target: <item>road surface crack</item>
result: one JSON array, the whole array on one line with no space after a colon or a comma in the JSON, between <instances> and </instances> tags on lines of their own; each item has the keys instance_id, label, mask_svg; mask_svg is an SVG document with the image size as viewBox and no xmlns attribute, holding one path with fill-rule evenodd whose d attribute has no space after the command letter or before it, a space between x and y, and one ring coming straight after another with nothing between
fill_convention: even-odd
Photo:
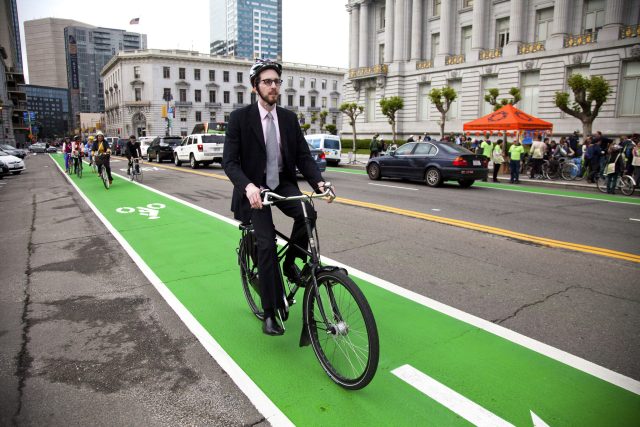
<instances>
[{"instance_id":1,"label":"road surface crack","mask_svg":"<svg viewBox=\"0 0 640 427\"><path fill-rule=\"evenodd\" d=\"M357 246L352 247L340 250L333 250L332 253L337 254L338 254L358 249L360 249L376 245L387 242L390 240L388 239L383 239L385 240L376 241Z\"/></svg>"},{"instance_id":2,"label":"road surface crack","mask_svg":"<svg viewBox=\"0 0 640 427\"><path fill-rule=\"evenodd\" d=\"M18 379L18 403L12 419L12 425L18 425L17 421L22 409L24 388L29 372L33 358L31 356L28 349L29 335L31 324L29 317L30 305L31 303L30 298L31 276L32 272L31 265L31 259L34 253L33 234L35 229L36 209L36 195L34 194L32 200L32 219L29 236L27 263L25 274L26 278L24 282L23 297L23 308L21 318L22 331L20 351L16 357L16 375Z\"/></svg>"}]
</instances>

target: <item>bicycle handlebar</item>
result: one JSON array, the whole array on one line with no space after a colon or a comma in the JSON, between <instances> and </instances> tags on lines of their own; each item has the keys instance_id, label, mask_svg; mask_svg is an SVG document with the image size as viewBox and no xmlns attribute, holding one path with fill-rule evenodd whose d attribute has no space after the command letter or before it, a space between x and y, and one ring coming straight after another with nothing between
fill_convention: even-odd
<instances>
[{"instance_id":1,"label":"bicycle handlebar","mask_svg":"<svg viewBox=\"0 0 640 427\"><path fill-rule=\"evenodd\" d=\"M309 195L304 194L297 196L291 196L285 197L266 189L261 191L263 195L262 205L265 206L271 205L281 201L300 200L316 198L327 198L331 201L335 199L336 196L333 190L333 187L330 182L325 182L324 186L326 190L322 193L313 193Z\"/></svg>"}]
</instances>

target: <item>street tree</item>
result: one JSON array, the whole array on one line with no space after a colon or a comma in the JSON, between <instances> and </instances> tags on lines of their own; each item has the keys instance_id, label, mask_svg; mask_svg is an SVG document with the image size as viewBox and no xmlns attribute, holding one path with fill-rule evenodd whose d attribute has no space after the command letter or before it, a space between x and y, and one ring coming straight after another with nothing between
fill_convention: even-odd
<instances>
[{"instance_id":1,"label":"street tree","mask_svg":"<svg viewBox=\"0 0 640 427\"><path fill-rule=\"evenodd\" d=\"M328 112L327 110L323 110L319 113L320 119L320 131L323 132L325 128L326 122L326 118L328 114Z\"/></svg>"},{"instance_id":2,"label":"street tree","mask_svg":"<svg viewBox=\"0 0 640 427\"><path fill-rule=\"evenodd\" d=\"M336 125L332 124L327 124L325 127L326 131L333 135L336 135L337 131L337 129Z\"/></svg>"},{"instance_id":3,"label":"street tree","mask_svg":"<svg viewBox=\"0 0 640 427\"><path fill-rule=\"evenodd\" d=\"M306 123L301 125L301 128L306 136L307 132L311 126L309 123Z\"/></svg>"},{"instance_id":4,"label":"street tree","mask_svg":"<svg viewBox=\"0 0 640 427\"><path fill-rule=\"evenodd\" d=\"M430 99L431 103L433 103L441 114L441 120L439 121L440 129L441 129L440 138L443 139L446 120L446 115L449 110L452 103L457 97L456 90L448 86L441 88L433 88L428 95Z\"/></svg>"},{"instance_id":5,"label":"street tree","mask_svg":"<svg viewBox=\"0 0 640 427\"><path fill-rule=\"evenodd\" d=\"M399 110L403 108L403 99L398 96L394 96L389 98L382 98L379 102L381 108L382 114L386 116L390 125L392 129L392 145L396 140L396 135L397 113Z\"/></svg>"},{"instance_id":6,"label":"street tree","mask_svg":"<svg viewBox=\"0 0 640 427\"><path fill-rule=\"evenodd\" d=\"M365 107L358 105L354 102L350 103L348 102L344 102L339 106L340 111L344 114L349 118L349 123L352 128L352 138L353 136L352 144L354 156L356 152L356 136L357 138L356 129L356 120L359 115L363 113Z\"/></svg>"},{"instance_id":7,"label":"street tree","mask_svg":"<svg viewBox=\"0 0 640 427\"><path fill-rule=\"evenodd\" d=\"M493 106L494 111L496 111L504 106L508 104L515 105L522 99L520 89L516 87L512 87L509 92L512 98L503 98L498 101L499 91L497 88L492 88L488 89L488 94L484 96L484 100L488 103Z\"/></svg>"},{"instance_id":8,"label":"street tree","mask_svg":"<svg viewBox=\"0 0 640 427\"><path fill-rule=\"evenodd\" d=\"M599 113L602 106L606 101L608 96L612 91L610 85L603 77L599 76L586 77L580 74L573 74L568 78L567 82L574 95L574 101L570 103L569 94L566 92L556 92L555 97L555 105L562 111L580 120L583 125L583 135L586 137L592 133L592 125Z\"/></svg>"}]
</instances>

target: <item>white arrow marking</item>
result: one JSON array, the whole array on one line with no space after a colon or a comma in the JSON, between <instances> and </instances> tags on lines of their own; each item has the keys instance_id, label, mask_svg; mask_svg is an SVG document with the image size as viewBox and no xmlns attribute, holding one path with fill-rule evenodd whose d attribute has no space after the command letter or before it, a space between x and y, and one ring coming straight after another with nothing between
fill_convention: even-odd
<instances>
[{"instance_id":1,"label":"white arrow marking","mask_svg":"<svg viewBox=\"0 0 640 427\"><path fill-rule=\"evenodd\" d=\"M476 426L483 427L514 427L514 425L506 421L470 400L409 365L404 365L390 372L415 388Z\"/></svg>"}]
</instances>

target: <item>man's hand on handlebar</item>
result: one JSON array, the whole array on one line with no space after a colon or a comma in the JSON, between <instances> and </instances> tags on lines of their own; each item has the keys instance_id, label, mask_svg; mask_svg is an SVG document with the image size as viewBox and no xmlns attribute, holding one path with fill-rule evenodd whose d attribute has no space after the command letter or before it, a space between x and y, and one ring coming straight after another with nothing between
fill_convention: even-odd
<instances>
[{"instance_id":1,"label":"man's hand on handlebar","mask_svg":"<svg viewBox=\"0 0 640 427\"><path fill-rule=\"evenodd\" d=\"M327 183L323 181L322 181L318 183L318 190L320 193L324 193L325 191L330 190L331 194L332 197L328 198L327 201L328 203L332 203L335 198L335 187L331 183Z\"/></svg>"},{"instance_id":2,"label":"man's hand on handlebar","mask_svg":"<svg viewBox=\"0 0 640 427\"><path fill-rule=\"evenodd\" d=\"M245 191L246 196L250 203L251 208L256 209L261 209L262 207L261 192L260 188L251 183L246 186Z\"/></svg>"}]
</instances>

